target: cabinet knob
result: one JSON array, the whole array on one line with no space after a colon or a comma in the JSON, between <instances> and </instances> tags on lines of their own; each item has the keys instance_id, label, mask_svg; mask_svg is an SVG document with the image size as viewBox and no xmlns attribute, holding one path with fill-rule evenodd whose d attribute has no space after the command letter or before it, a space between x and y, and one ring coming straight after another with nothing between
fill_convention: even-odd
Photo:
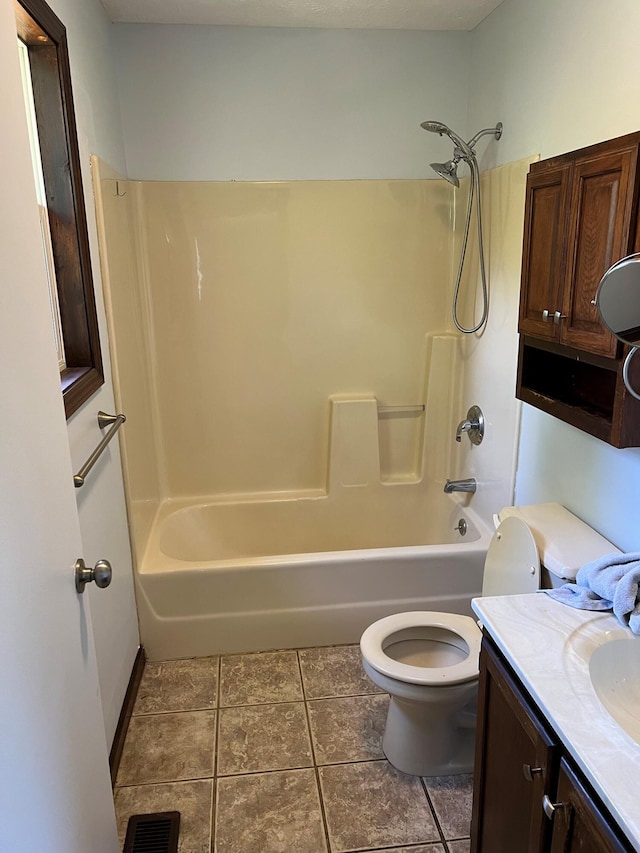
<instances>
[{"instance_id":1,"label":"cabinet knob","mask_svg":"<svg viewBox=\"0 0 640 853\"><path fill-rule=\"evenodd\" d=\"M548 322L549 318L549 310L546 309L542 311L542 318L543 322Z\"/></svg>"},{"instance_id":2,"label":"cabinet knob","mask_svg":"<svg viewBox=\"0 0 640 853\"><path fill-rule=\"evenodd\" d=\"M555 311L553 317L555 325L559 324L561 319L566 319L566 315L562 315L560 311Z\"/></svg>"},{"instance_id":3,"label":"cabinet knob","mask_svg":"<svg viewBox=\"0 0 640 853\"><path fill-rule=\"evenodd\" d=\"M553 803L549 797L549 796L545 794L542 801L543 809L546 816L551 820L554 818L556 811L560 811L566 809L568 805L567 803L557 802L559 803Z\"/></svg>"},{"instance_id":4,"label":"cabinet knob","mask_svg":"<svg viewBox=\"0 0 640 853\"><path fill-rule=\"evenodd\" d=\"M543 767L533 767L529 764L523 764L522 768L524 777L528 781L532 782L535 774L541 774L545 771Z\"/></svg>"}]
</instances>

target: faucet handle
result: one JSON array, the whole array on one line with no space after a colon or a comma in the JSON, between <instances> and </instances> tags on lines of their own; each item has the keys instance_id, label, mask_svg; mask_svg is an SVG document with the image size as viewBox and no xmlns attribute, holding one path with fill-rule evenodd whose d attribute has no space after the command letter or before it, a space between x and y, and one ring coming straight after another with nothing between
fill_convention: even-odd
<instances>
[{"instance_id":1,"label":"faucet handle","mask_svg":"<svg viewBox=\"0 0 640 853\"><path fill-rule=\"evenodd\" d=\"M462 434L471 431L473 428L473 424L468 420L464 420L458 425L455 438L457 442L461 442Z\"/></svg>"},{"instance_id":2,"label":"faucet handle","mask_svg":"<svg viewBox=\"0 0 640 853\"><path fill-rule=\"evenodd\" d=\"M460 442L463 433L467 433L472 444L478 445L482 442L484 435L484 417L482 411L477 405L473 405L468 410L466 419L459 423L456 432L456 441Z\"/></svg>"}]
</instances>

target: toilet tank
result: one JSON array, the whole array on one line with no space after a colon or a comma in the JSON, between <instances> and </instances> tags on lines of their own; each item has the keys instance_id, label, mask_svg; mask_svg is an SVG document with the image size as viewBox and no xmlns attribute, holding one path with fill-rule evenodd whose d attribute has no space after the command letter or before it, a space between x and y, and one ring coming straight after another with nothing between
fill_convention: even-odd
<instances>
[{"instance_id":1,"label":"toilet tank","mask_svg":"<svg viewBox=\"0 0 640 853\"><path fill-rule=\"evenodd\" d=\"M496 520L501 521L510 516L520 517L531 530L537 547L541 566L541 588L553 588L575 579L577 572L582 565L609 554L620 553L619 549L559 503L550 503L506 507L499 512Z\"/></svg>"}]
</instances>

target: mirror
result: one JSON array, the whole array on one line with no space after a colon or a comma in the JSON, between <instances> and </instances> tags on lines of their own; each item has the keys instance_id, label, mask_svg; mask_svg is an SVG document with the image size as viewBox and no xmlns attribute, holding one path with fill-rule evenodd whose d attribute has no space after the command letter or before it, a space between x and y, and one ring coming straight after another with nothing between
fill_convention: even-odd
<instances>
[{"instance_id":1,"label":"mirror","mask_svg":"<svg viewBox=\"0 0 640 853\"><path fill-rule=\"evenodd\" d=\"M610 267L600 281L595 301L603 323L619 340L632 346L640 346L640 254L634 254L621 259Z\"/></svg>"},{"instance_id":2,"label":"mirror","mask_svg":"<svg viewBox=\"0 0 640 853\"><path fill-rule=\"evenodd\" d=\"M602 322L620 341L632 347L625 360L622 373L625 386L633 397L640 401L640 393L632 387L629 378L629 369L631 360L640 346L640 252L622 258L610 267L600 281L595 300Z\"/></svg>"}]
</instances>

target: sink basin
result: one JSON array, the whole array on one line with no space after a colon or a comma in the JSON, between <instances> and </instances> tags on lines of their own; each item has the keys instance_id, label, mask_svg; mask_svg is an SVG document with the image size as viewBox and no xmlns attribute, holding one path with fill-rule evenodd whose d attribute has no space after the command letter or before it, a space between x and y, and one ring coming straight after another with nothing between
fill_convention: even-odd
<instances>
[{"instance_id":1,"label":"sink basin","mask_svg":"<svg viewBox=\"0 0 640 853\"><path fill-rule=\"evenodd\" d=\"M640 744L640 638L630 638L612 640L596 647L589 660L589 673L592 684L599 699L611 716L626 733L636 742Z\"/></svg>"}]
</instances>

